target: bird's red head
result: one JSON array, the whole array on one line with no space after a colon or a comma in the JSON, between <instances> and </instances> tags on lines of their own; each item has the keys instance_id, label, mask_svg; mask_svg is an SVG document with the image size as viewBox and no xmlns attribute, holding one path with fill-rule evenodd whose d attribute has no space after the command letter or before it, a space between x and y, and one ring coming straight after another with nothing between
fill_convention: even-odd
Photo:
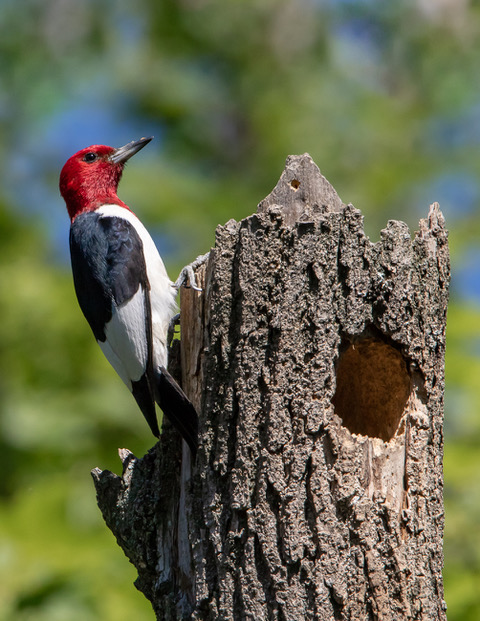
<instances>
[{"instance_id":1,"label":"bird's red head","mask_svg":"<svg viewBox=\"0 0 480 621\"><path fill-rule=\"evenodd\" d=\"M81 213L94 210L104 204L115 204L127 207L117 196L117 189L126 161L152 140L152 136L135 141L117 149L103 145L94 145L81 150L68 159L63 168L60 175L60 192L66 203L68 212L72 222Z\"/></svg>"}]
</instances>

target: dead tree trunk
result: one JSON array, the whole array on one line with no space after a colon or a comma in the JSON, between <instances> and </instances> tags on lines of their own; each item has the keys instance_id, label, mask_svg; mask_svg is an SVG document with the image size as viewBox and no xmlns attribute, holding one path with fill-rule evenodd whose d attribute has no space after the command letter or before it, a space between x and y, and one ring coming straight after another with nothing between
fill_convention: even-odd
<instances>
[{"instance_id":1,"label":"dead tree trunk","mask_svg":"<svg viewBox=\"0 0 480 621\"><path fill-rule=\"evenodd\" d=\"M351 205L344 205L308 155L289 158L278 185L251 217L219 227L207 268L200 275L204 282L203 293L183 292L181 332L183 387L201 412L200 450L190 476L185 460L181 476L181 445L172 430L141 461L122 451L125 472L122 479L106 471L94 471L99 503L107 523L140 573L136 584L151 601L158 619L354 620L446 619L442 580L443 488L442 466L445 327L449 276L447 235L438 205L433 205L412 241L406 224L391 220L375 244L364 235L362 214Z\"/></svg>"}]
</instances>

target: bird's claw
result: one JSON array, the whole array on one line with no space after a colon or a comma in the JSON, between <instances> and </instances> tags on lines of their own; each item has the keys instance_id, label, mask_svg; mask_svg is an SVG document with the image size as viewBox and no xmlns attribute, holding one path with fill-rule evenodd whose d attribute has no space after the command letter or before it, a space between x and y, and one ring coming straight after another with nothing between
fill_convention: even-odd
<instances>
[{"instance_id":1,"label":"bird's claw","mask_svg":"<svg viewBox=\"0 0 480 621\"><path fill-rule=\"evenodd\" d=\"M178 290L182 285L187 288L189 287L197 291L202 291L202 288L197 286L194 270L204 264L208 259L210 253L206 253L206 254L198 256L193 262L186 266L182 269L179 276L176 281L174 285Z\"/></svg>"},{"instance_id":2,"label":"bird's claw","mask_svg":"<svg viewBox=\"0 0 480 621\"><path fill-rule=\"evenodd\" d=\"M182 285L186 288L191 288L198 292L203 290L197 286L196 281L194 270L191 265L187 265L182 269L178 278L175 285L178 290Z\"/></svg>"},{"instance_id":3,"label":"bird's claw","mask_svg":"<svg viewBox=\"0 0 480 621\"><path fill-rule=\"evenodd\" d=\"M175 314L170 320L169 325L167 331L167 345L170 349L173 339L174 339L175 329L178 324L179 326L180 320L180 313Z\"/></svg>"}]
</instances>

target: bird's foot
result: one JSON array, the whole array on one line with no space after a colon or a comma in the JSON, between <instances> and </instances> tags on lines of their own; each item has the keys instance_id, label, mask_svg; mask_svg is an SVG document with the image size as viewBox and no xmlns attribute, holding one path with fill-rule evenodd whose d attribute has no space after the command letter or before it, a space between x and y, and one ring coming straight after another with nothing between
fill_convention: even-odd
<instances>
[{"instance_id":1,"label":"bird's foot","mask_svg":"<svg viewBox=\"0 0 480 621\"><path fill-rule=\"evenodd\" d=\"M210 253L206 253L206 254L198 256L193 262L186 266L182 269L179 276L176 281L174 285L178 290L181 286L190 287L198 292L203 290L197 286L194 270L204 264L208 259Z\"/></svg>"},{"instance_id":2,"label":"bird's foot","mask_svg":"<svg viewBox=\"0 0 480 621\"><path fill-rule=\"evenodd\" d=\"M174 338L175 330L176 326L180 324L180 313L175 314L170 320L169 325L167 331L167 347L170 348L172 344L172 342Z\"/></svg>"}]
</instances>

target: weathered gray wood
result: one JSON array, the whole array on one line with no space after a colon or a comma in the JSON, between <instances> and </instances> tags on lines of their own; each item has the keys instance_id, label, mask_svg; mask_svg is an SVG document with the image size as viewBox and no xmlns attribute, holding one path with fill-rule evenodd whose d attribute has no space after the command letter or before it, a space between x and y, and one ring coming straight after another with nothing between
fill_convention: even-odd
<instances>
[{"instance_id":1,"label":"weathered gray wood","mask_svg":"<svg viewBox=\"0 0 480 621\"><path fill-rule=\"evenodd\" d=\"M158 619L342 619L445 619L442 577L443 494L442 487L444 356L449 273L447 235L438 205L434 204L412 240L406 224L390 221L376 244L364 235L362 214L351 205L344 205L308 155L290 157L277 186L251 217L219 227L208 265L201 269L204 292L185 291L182 296L182 360L183 386L201 412L201 446L178 513L180 476L178 444L163 440L144 460L132 461L122 480L110 474L96 472L98 501L120 544L140 571L139 586L152 602ZM155 455L155 469L143 465ZM142 527L129 540L135 523Z\"/></svg>"}]
</instances>

